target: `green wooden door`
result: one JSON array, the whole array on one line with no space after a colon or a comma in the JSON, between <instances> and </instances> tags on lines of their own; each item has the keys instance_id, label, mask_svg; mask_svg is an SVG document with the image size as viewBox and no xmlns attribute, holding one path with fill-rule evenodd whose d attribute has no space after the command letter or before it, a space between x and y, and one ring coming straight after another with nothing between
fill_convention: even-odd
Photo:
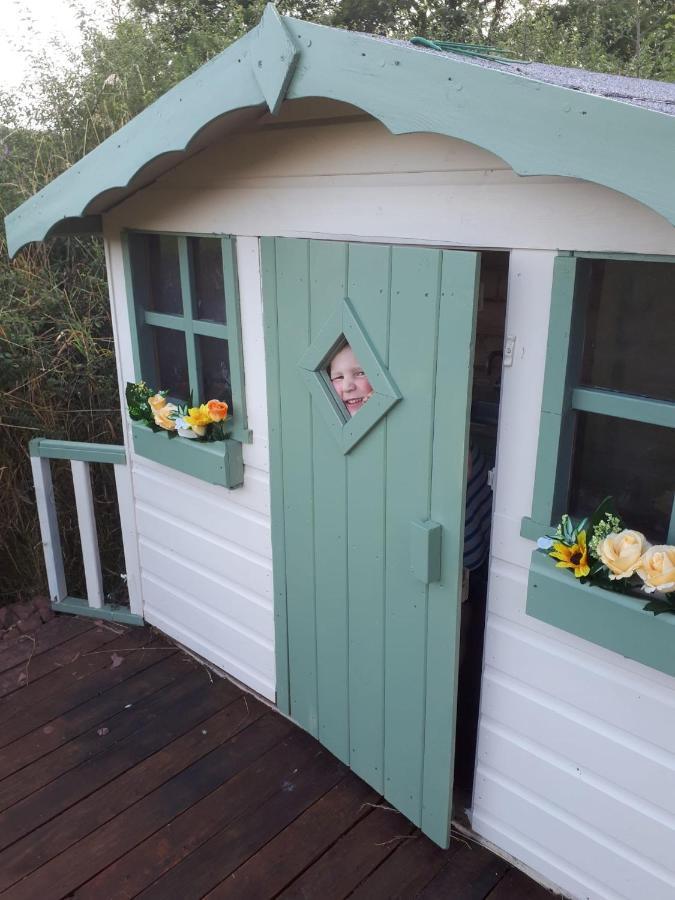
<instances>
[{"instance_id":1,"label":"green wooden door","mask_svg":"<svg viewBox=\"0 0 675 900\"><path fill-rule=\"evenodd\" d=\"M440 844L447 847L450 819L468 414L474 340L478 253L293 239L262 239L263 281L268 379L278 688L278 705ZM376 393L352 418L342 414L320 364L343 333L357 352Z\"/></svg>"}]
</instances>

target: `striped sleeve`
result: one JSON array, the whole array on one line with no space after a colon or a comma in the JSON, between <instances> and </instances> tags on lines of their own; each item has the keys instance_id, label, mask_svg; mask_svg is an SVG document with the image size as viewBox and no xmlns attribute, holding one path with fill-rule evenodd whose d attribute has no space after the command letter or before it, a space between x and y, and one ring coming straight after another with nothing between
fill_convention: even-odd
<instances>
[{"instance_id":1,"label":"striped sleeve","mask_svg":"<svg viewBox=\"0 0 675 900\"><path fill-rule=\"evenodd\" d=\"M471 475L467 483L465 518L464 551L463 557L464 567L470 570L475 570L486 560L489 551L490 529L492 509L492 492L487 482L488 470L485 458L476 446L471 445L470 449L472 466Z\"/></svg>"}]
</instances>

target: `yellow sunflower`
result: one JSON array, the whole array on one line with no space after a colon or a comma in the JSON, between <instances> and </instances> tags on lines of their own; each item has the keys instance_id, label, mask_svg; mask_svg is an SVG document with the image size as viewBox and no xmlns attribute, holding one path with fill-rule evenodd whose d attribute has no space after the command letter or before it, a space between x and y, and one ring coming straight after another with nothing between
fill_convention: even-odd
<instances>
[{"instance_id":1,"label":"yellow sunflower","mask_svg":"<svg viewBox=\"0 0 675 900\"><path fill-rule=\"evenodd\" d=\"M590 573L590 568L588 558L588 552L586 544L586 535L585 531L580 531L577 537L577 541L573 546L568 546L558 541L554 541L549 555L553 558L558 560L556 567L573 569L575 578L587 577Z\"/></svg>"}]
</instances>

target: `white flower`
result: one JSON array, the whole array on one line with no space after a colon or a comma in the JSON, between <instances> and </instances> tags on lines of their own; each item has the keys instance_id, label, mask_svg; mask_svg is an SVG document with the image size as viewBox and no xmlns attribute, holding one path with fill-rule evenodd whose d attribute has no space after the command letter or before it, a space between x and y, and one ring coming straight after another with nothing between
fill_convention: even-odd
<instances>
[{"instance_id":1,"label":"white flower","mask_svg":"<svg viewBox=\"0 0 675 900\"><path fill-rule=\"evenodd\" d=\"M197 439L198 435L193 431L189 423L186 422L183 416L177 416L175 419L176 429L179 436L190 439Z\"/></svg>"},{"instance_id":2,"label":"white flower","mask_svg":"<svg viewBox=\"0 0 675 900\"><path fill-rule=\"evenodd\" d=\"M632 530L626 529L618 533L614 533L609 535L597 545L597 556L609 571L609 577L612 581L632 577L640 563L643 553L649 549L649 545L642 533Z\"/></svg>"},{"instance_id":3,"label":"white flower","mask_svg":"<svg viewBox=\"0 0 675 900\"><path fill-rule=\"evenodd\" d=\"M657 591L664 594L675 592L675 546L669 545L658 545L649 548L642 557L636 570L637 573L644 583L642 587L647 594Z\"/></svg>"},{"instance_id":4,"label":"white flower","mask_svg":"<svg viewBox=\"0 0 675 900\"><path fill-rule=\"evenodd\" d=\"M553 538L546 536L544 536L537 539L537 548L544 550L549 550L553 545Z\"/></svg>"}]
</instances>

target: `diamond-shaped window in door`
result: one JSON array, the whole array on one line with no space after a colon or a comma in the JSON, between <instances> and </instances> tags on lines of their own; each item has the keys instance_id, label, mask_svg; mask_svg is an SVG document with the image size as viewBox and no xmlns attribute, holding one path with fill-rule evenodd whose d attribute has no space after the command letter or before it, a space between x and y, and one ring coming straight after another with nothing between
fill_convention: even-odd
<instances>
[{"instance_id":1,"label":"diamond-shaped window in door","mask_svg":"<svg viewBox=\"0 0 675 900\"><path fill-rule=\"evenodd\" d=\"M299 362L316 408L320 411L343 452L348 453L402 397L364 329L349 299L345 298L311 344ZM363 371L363 377L356 379L357 387L340 384L340 375Z\"/></svg>"}]
</instances>

